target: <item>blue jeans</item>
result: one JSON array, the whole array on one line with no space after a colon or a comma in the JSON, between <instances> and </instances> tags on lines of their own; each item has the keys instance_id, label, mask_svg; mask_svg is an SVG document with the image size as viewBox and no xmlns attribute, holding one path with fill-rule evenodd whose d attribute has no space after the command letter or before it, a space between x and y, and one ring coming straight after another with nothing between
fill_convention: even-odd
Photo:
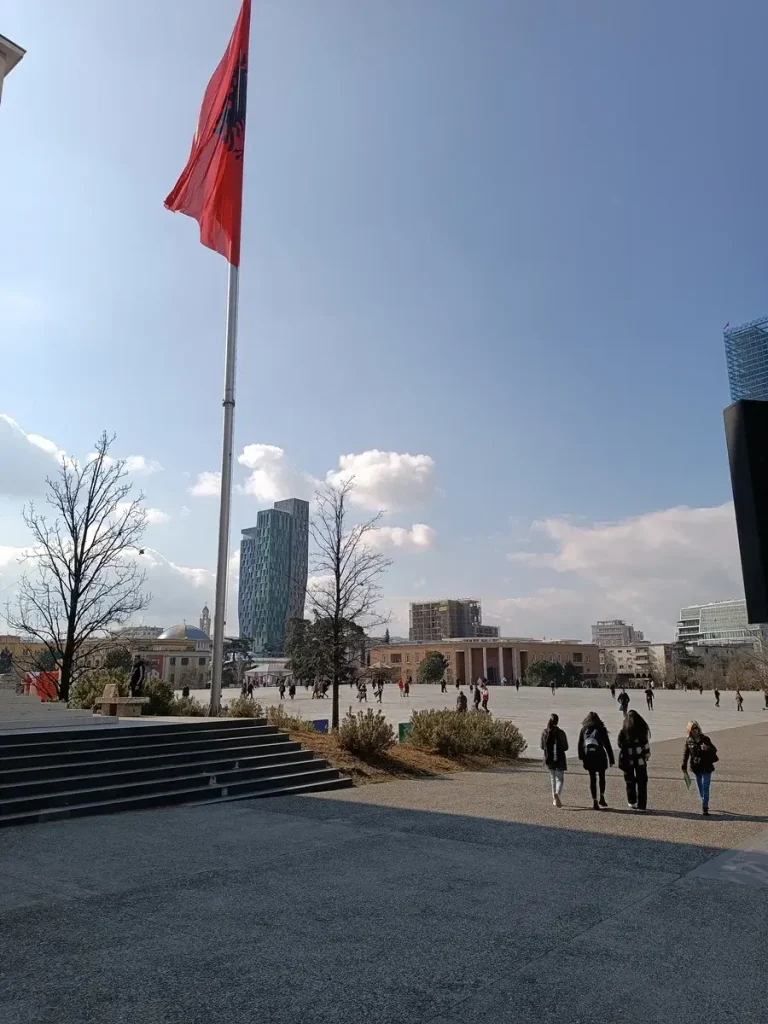
<instances>
[{"instance_id":1,"label":"blue jeans","mask_svg":"<svg viewBox=\"0 0 768 1024\"><path fill-rule=\"evenodd\" d=\"M709 804L709 798L712 775L712 772L704 774L695 774L695 778L699 794L702 802L702 806L708 808Z\"/></svg>"}]
</instances>

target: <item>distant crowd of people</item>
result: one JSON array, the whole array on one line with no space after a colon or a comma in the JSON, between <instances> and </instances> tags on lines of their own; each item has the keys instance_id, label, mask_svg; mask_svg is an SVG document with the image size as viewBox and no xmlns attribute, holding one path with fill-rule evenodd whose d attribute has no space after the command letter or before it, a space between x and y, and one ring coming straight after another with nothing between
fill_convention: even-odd
<instances>
[{"instance_id":1,"label":"distant crowd of people","mask_svg":"<svg viewBox=\"0 0 768 1024\"><path fill-rule=\"evenodd\" d=\"M617 738L619 770L623 773L628 808L645 813L648 803L648 765L651 755L651 729L639 712L631 710L626 713ZM594 810L606 809L606 772L615 765L614 751L606 725L595 711L590 711L584 720L578 737L577 756L589 778L590 793ZM695 778L704 816L709 815L711 781L715 763L719 760L716 746L695 721L689 721L683 750L682 773L690 786L689 767ZM569 744L566 733L559 727L559 716L552 713L540 738L545 764L550 774L553 806L561 807Z\"/></svg>"}]
</instances>

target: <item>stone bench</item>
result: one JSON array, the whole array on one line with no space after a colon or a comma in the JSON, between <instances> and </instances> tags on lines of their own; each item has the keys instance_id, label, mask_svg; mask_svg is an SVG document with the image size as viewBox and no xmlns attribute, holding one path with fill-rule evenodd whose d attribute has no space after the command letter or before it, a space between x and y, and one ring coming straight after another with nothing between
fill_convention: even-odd
<instances>
[{"instance_id":1,"label":"stone bench","mask_svg":"<svg viewBox=\"0 0 768 1024\"><path fill-rule=\"evenodd\" d=\"M101 707L101 716L124 717L140 717L143 705L149 703L149 698L124 696L119 696L118 687L114 684L106 684L101 698L94 702L94 714L96 714L96 708Z\"/></svg>"}]
</instances>

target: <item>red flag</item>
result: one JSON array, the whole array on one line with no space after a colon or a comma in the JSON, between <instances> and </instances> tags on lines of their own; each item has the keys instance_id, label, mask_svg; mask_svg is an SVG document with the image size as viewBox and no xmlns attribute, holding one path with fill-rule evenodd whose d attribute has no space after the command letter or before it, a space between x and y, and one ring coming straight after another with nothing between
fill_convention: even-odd
<instances>
[{"instance_id":1,"label":"red flag","mask_svg":"<svg viewBox=\"0 0 768 1024\"><path fill-rule=\"evenodd\" d=\"M245 139L246 93L251 0L244 0L227 49L206 89L188 162L175 186L165 201L165 207L173 212L180 212L196 219L199 223L201 243L225 256L232 265L239 266L241 223L244 144Z\"/></svg>"}]
</instances>

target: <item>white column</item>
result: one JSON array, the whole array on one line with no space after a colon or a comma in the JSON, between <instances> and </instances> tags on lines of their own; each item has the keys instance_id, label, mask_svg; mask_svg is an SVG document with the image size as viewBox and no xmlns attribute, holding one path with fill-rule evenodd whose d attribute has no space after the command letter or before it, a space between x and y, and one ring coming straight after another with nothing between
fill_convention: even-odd
<instances>
[{"instance_id":1,"label":"white column","mask_svg":"<svg viewBox=\"0 0 768 1024\"><path fill-rule=\"evenodd\" d=\"M483 646L482 650L483 660L483 678L487 679L488 668L487 655L487 647Z\"/></svg>"},{"instance_id":2,"label":"white column","mask_svg":"<svg viewBox=\"0 0 768 1024\"><path fill-rule=\"evenodd\" d=\"M473 683L472 672L473 674L472 661L472 651L470 646L465 653L465 683L468 685Z\"/></svg>"},{"instance_id":3,"label":"white column","mask_svg":"<svg viewBox=\"0 0 768 1024\"><path fill-rule=\"evenodd\" d=\"M505 676L504 664L503 651L503 645L500 645L497 650L498 650L498 674L499 672L498 684L501 684L502 680Z\"/></svg>"}]
</instances>

